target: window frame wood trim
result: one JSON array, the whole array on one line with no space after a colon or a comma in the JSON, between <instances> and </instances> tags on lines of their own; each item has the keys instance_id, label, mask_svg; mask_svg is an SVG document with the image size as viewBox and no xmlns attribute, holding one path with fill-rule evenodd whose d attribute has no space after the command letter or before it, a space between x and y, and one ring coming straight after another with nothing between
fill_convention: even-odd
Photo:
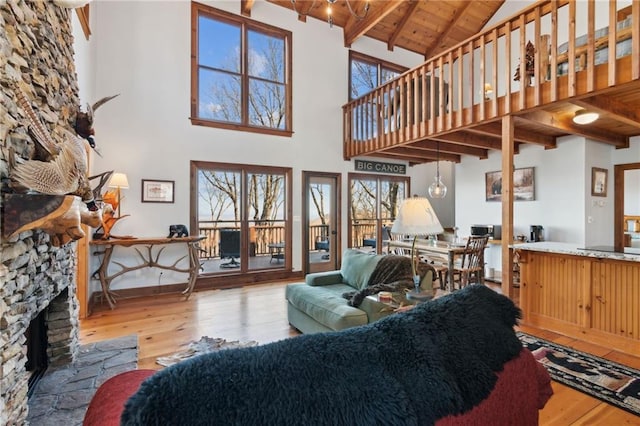
<instances>
[{"instance_id":1,"label":"window frame wood trim","mask_svg":"<svg viewBox=\"0 0 640 426\"><path fill-rule=\"evenodd\" d=\"M238 270L239 274L261 274L261 276L267 276L278 273L279 271L292 272L293 244L292 246L293 228L293 168L289 167L234 163L194 160L190 160L190 186L189 190L190 220L189 228L193 231L198 229L198 195L197 191L198 183L197 179L198 170L204 169L223 170L241 173L241 185L242 197L240 201L242 210L241 227L242 235L248 235L249 212L246 203L246 197L248 193L248 186L246 175L250 173L281 174L285 176L285 198L286 202L284 224L285 222L285 260L281 268L267 269L250 269L246 271ZM247 252L246 240L241 240L241 250L243 254ZM227 273L221 274L214 273L202 275L212 277L221 275L225 276L234 275Z\"/></svg>"},{"instance_id":2,"label":"window frame wood trim","mask_svg":"<svg viewBox=\"0 0 640 426\"><path fill-rule=\"evenodd\" d=\"M402 74L410 69L410 68L384 60L356 51L349 49L348 68L348 101L354 100L351 98L352 86L352 61L355 60L377 66L378 70L378 78L380 79L382 68L388 69L395 72Z\"/></svg>"},{"instance_id":3,"label":"window frame wood trim","mask_svg":"<svg viewBox=\"0 0 640 426\"><path fill-rule=\"evenodd\" d=\"M89 40L91 34L90 25L90 4L75 9L78 18L82 29L84 34L87 41Z\"/></svg>"},{"instance_id":4,"label":"window frame wood trim","mask_svg":"<svg viewBox=\"0 0 640 426\"><path fill-rule=\"evenodd\" d=\"M191 124L201 126L289 137L293 135L292 103L293 99L292 32L238 15L198 3L191 2L191 93L190 118ZM201 15L207 16L214 20L241 26L241 46L242 50L241 73L241 123L236 123L207 119L198 116L199 92L199 86L198 37L199 33L198 20ZM263 34L282 39L284 43L285 64L284 75L285 99L285 129L280 129L249 124L249 81L251 77L245 67L248 62L247 33L250 29Z\"/></svg>"}]
</instances>

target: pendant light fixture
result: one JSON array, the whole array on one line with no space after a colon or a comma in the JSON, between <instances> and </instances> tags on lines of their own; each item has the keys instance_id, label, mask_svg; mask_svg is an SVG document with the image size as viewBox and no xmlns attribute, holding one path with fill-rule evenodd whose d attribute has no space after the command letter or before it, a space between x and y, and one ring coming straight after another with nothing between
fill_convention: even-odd
<instances>
[{"instance_id":1,"label":"pendant light fixture","mask_svg":"<svg viewBox=\"0 0 640 426\"><path fill-rule=\"evenodd\" d=\"M365 18L369 12L370 6L370 0L366 0L366 2L362 10L362 12L358 13L351 4L349 0L345 0L348 10L352 17L359 21ZM296 4L296 0L290 0L292 5L292 9L300 16L308 17L310 13L314 9L317 0L313 0L313 2L307 7L306 11L302 11L302 6L299 11ZM327 16L327 21L332 29L334 23L332 6L338 1L336 0L326 0L327 4L326 12Z\"/></svg>"},{"instance_id":2,"label":"pendant light fixture","mask_svg":"<svg viewBox=\"0 0 640 426\"><path fill-rule=\"evenodd\" d=\"M447 188L441 180L441 176L439 170L439 140L437 143L436 174L434 178L434 182L429 186L428 191L430 197L434 199L441 199L445 197L447 192Z\"/></svg>"}]
</instances>

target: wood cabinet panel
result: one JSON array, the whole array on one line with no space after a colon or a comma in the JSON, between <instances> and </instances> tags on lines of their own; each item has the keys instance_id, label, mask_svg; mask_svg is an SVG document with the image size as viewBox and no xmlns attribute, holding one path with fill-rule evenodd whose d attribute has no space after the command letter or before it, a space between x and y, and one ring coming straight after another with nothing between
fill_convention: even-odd
<instances>
[{"instance_id":1,"label":"wood cabinet panel","mask_svg":"<svg viewBox=\"0 0 640 426\"><path fill-rule=\"evenodd\" d=\"M640 314L637 309L640 299L640 265L618 262L614 263L604 262L592 262L592 294L593 298L591 303L592 311L591 317L592 321L592 328L625 337L638 340L640 336Z\"/></svg>"},{"instance_id":2,"label":"wood cabinet panel","mask_svg":"<svg viewBox=\"0 0 640 426\"><path fill-rule=\"evenodd\" d=\"M531 270L527 277L527 293L531 300L528 312L566 322L584 325L584 294L585 270L584 261L578 258L574 259L563 256L551 255L539 256L535 255L529 259L527 269Z\"/></svg>"},{"instance_id":3,"label":"wood cabinet panel","mask_svg":"<svg viewBox=\"0 0 640 426\"><path fill-rule=\"evenodd\" d=\"M573 255L523 250L520 254L521 262L521 284L520 305L523 312L523 324L548 329L568 336L634 353L640 351L640 262L615 260Z\"/></svg>"}]
</instances>

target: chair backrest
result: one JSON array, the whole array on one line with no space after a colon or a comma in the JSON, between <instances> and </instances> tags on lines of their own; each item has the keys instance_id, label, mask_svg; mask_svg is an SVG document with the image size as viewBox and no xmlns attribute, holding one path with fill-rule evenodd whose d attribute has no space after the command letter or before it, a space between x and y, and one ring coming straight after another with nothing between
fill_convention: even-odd
<instances>
[{"instance_id":1,"label":"chair backrest","mask_svg":"<svg viewBox=\"0 0 640 426\"><path fill-rule=\"evenodd\" d=\"M220 244L219 249L221 258L240 257L240 230L230 229L220 229Z\"/></svg>"},{"instance_id":2,"label":"chair backrest","mask_svg":"<svg viewBox=\"0 0 640 426\"><path fill-rule=\"evenodd\" d=\"M486 235L484 236L470 236L467 240L466 246L462 258L462 269L480 269L485 266L481 264L484 258L484 250L490 237Z\"/></svg>"}]
</instances>

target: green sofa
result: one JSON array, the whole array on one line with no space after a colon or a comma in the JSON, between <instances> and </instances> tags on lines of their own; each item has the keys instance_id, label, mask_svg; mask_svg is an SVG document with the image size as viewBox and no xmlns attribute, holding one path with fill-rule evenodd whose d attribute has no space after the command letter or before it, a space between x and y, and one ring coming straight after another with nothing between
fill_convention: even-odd
<instances>
[{"instance_id":1,"label":"green sofa","mask_svg":"<svg viewBox=\"0 0 640 426\"><path fill-rule=\"evenodd\" d=\"M286 286L286 295L288 320L291 326L306 334L329 331L335 331L366 324L377 320L394 312L388 306L377 301L365 298L358 307L350 306L347 299L342 296L344 293L362 290L370 284L369 280L382 258L386 255L375 255L361 252L357 250L349 249L343 252L341 270L307 274L304 283L293 283ZM433 275L432 270L421 269L421 287L423 291L432 291ZM411 280L410 274L393 278L395 280Z\"/></svg>"}]
</instances>

